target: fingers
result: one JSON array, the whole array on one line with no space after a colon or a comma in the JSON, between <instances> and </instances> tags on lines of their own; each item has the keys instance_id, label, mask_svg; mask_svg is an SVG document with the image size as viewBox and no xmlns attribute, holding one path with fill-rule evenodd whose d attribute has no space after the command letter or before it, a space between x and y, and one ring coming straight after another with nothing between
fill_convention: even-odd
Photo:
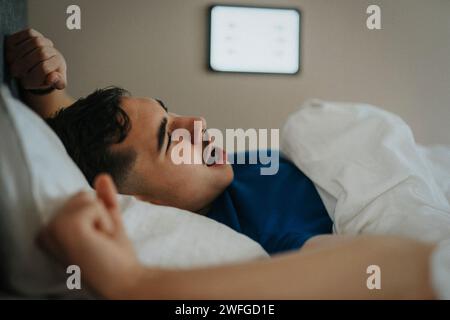
<instances>
[{"instance_id":1,"label":"fingers","mask_svg":"<svg viewBox=\"0 0 450 320\"><path fill-rule=\"evenodd\" d=\"M116 228L114 222L111 218L104 204L96 198L93 194L85 192L80 192L67 201L65 205L60 209L57 217L53 221L53 225L60 225L56 228L59 230L67 230L71 228L77 228L79 232L87 231L88 233L96 230L109 235L113 234Z\"/></svg>"},{"instance_id":2,"label":"fingers","mask_svg":"<svg viewBox=\"0 0 450 320\"><path fill-rule=\"evenodd\" d=\"M12 63L13 61L18 59L23 56L28 52L36 48L44 46L48 46L49 42L45 41L45 37L34 29L26 29L14 34L7 37L5 41L5 56L8 63ZM53 44L50 46L53 47Z\"/></svg>"},{"instance_id":3,"label":"fingers","mask_svg":"<svg viewBox=\"0 0 450 320\"><path fill-rule=\"evenodd\" d=\"M37 37L43 37L43 35L37 31L31 28L29 28L20 31L9 36L6 40L6 46L15 46L19 45L23 42L30 38Z\"/></svg>"},{"instance_id":4,"label":"fingers","mask_svg":"<svg viewBox=\"0 0 450 320\"><path fill-rule=\"evenodd\" d=\"M66 72L66 63L60 52L53 47L53 42L45 37L34 29L26 29L8 37L6 41L6 56L10 69L11 75L21 81L22 86L26 89L38 89L52 87L59 89L64 89L67 83Z\"/></svg>"},{"instance_id":5,"label":"fingers","mask_svg":"<svg viewBox=\"0 0 450 320\"><path fill-rule=\"evenodd\" d=\"M36 37L34 38L30 38L26 40L20 44L12 48L7 53L6 59L10 64L13 60L22 58L37 48L49 47L53 47L53 43L51 40L44 37Z\"/></svg>"},{"instance_id":6,"label":"fingers","mask_svg":"<svg viewBox=\"0 0 450 320\"><path fill-rule=\"evenodd\" d=\"M61 55L57 55L45 61L41 62L37 65L23 78L22 83L24 87L29 89L42 87L43 85L47 86L51 86L56 88L61 89L65 88L67 80L66 79L66 73L64 69L61 69L61 64L60 59L62 59Z\"/></svg>"},{"instance_id":7,"label":"fingers","mask_svg":"<svg viewBox=\"0 0 450 320\"><path fill-rule=\"evenodd\" d=\"M48 224L41 232L38 237L38 244L61 261L65 261L64 253L77 246L77 239L82 236L86 239L103 239L107 238L122 239L127 239L122 222L117 197L117 190L110 176L105 174L97 176L95 183L97 198L94 194L86 192L80 192L73 196L60 208L52 219ZM74 237L69 234L77 234L78 237Z\"/></svg>"},{"instance_id":8,"label":"fingers","mask_svg":"<svg viewBox=\"0 0 450 320\"><path fill-rule=\"evenodd\" d=\"M19 60L14 62L10 67L11 73L14 77L22 77L26 75L31 72L34 68L38 66L43 62L50 59L58 54L57 50L51 47L41 47L43 48L38 48L34 50L24 57Z\"/></svg>"},{"instance_id":9,"label":"fingers","mask_svg":"<svg viewBox=\"0 0 450 320\"><path fill-rule=\"evenodd\" d=\"M109 175L105 174L101 174L96 177L94 184L97 193L97 197L102 200L105 205L107 209L116 210L118 209L117 195L116 197L117 192L116 188L112 179Z\"/></svg>"},{"instance_id":10,"label":"fingers","mask_svg":"<svg viewBox=\"0 0 450 320\"><path fill-rule=\"evenodd\" d=\"M45 83L47 85L52 86L57 89L60 90L64 89L67 85L67 81L66 79L65 72L58 72L59 70L58 68L57 71L51 72L51 73L47 75Z\"/></svg>"},{"instance_id":11,"label":"fingers","mask_svg":"<svg viewBox=\"0 0 450 320\"><path fill-rule=\"evenodd\" d=\"M25 88L30 89L53 86L58 89L63 89L66 87L67 83L65 67L65 63L61 61L63 59L61 55L55 54L57 55L52 56L46 60L40 62L32 67L29 71L22 75L22 84ZM25 68L25 64L21 67ZM48 53L51 54L52 50ZM22 70L17 72L23 72ZM43 58L45 59L45 55Z\"/></svg>"},{"instance_id":12,"label":"fingers","mask_svg":"<svg viewBox=\"0 0 450 320\"><path fill-rule=\"evenodd\" d=\"M96 177L94 184L97 193L97 197L102 201L106 208L115 226L117 232L123 231L123 226L120 211L119 205L117 199L117 190L114 183L112 179L109 175L105 174L101 174Z\"/></svg>"}]
</instances>

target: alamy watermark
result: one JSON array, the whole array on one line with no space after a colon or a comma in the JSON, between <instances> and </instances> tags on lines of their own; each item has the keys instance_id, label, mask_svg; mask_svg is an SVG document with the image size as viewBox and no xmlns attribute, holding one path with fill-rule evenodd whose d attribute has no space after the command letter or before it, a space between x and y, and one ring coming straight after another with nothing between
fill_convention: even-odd
<instances>
[{"instance_id":1,"label":"alamy watermark","mask_svg":"<svg viewBox=\"0 0 450 320\"><path fill-rule=\"evenodd\" d=\"M68 30L81 30L81 9L79 5L71 4L66 9L67 18L66 16L66 26ZM367 7L366 12L369 15L366 20L366 27L370 30L378 30L382 29L381 24L381 9L379 5L372 4Z\"/></svg>"},{"instance_id":2,"label":"alamy watermark","mask_svg":"<svg viewBox=\"0 0 450 320\"><path fill-rule=\"evenodd\" d=\"M366 13L369 14L369 15L366 21L366 25L369 30L378 30L382 29L381 22L381 10L380 6L376 5L369 5L366 10Z\"/></svg>"},{"instance_id":3,"label":"alamy watermark","mask_svg":"<svg viewBox=\"0 0 450 320\"><path fill-rule=\"evenodd\" d=\"M235 163L240 164L245 164L247 160L249 164L259 164L263 165L260 170L260 175L274 175L278 172L279 166L279 129L257 129L251 128L244 131L243 129L225 129L225 137L220 129L203 129L203 121L194 121L194 127L193 138L190 130L183 128L175 129L171 134L171 140L177 142L171 151L171 158L174 163L178 165L183 164L204 164L208 166L214 165L231 164ZM255 151L249 152L247 157L242 151L246 149ZM190 143L180 143L187 140ZM270 143L270 150L268 147Z\"/></svg>"},{"instance_id":4,"label":"alamy watermark","mask_svg":"<svg viewBox=\"0 0 450 320\"><path fill-rule=\"evenodd\" d=\"M381 268L377 265L371 265L367 267L366 272L366 273L371 275L367 278L366 285L369 290L373 290L375 289L380 290L381 288Z\"/></svg>"},{"instance_id":5,"label":"alamy watermark","mask_svg":"<svg viewBox=\"0 0 450 320\"><path fill-rule=\"evenodd\" d=\"M66 285L69 290L81 290L81 270L79 266L77 265L69 265L66 270L66 273L69 274L66 281Z\"/></svg>"}]
</instances>

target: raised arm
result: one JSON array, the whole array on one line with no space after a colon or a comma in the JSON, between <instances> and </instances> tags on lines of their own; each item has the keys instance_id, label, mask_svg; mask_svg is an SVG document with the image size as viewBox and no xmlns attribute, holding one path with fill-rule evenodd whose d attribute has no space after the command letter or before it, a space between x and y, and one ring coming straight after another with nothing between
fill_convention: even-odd
<instances>
[{"instance_id":1,"label":"raised arm","mask_svg":"<svg viewBox=\"0 0 450 320\"><path fill-rule=\"evenodd\" d=\"M110 177L102 175L96 180L97 198L86 194L78 194L67 203L43 231L40 238L42 245L64 263L80 265L85 282L104 297L122 299L372 299L433 298L429 277L429 258L434 246L404 239L385 236L328 237L311 241L302 250L260 261L180 271L149 268L140 265L124 230L115 196L115 188ZM381 268L382 278L382 290L368 290L366 283L368 276L366 272L368 266L375 264Z\"/></svg>"},{"instance_id":2,"label":"raised arm","mask_svg":"<svg viewBox=\"0 0 450 320\"><path fill-rule=\"evenodd\" d=\"M33 29L26 29L9 36L6 40L6 48L5 55L12 76L18 79L20 84L23 98L27 104L43 118L47 118L53 116L60 108L70 106L74 101L65 91L67 84L67 69L65 60L61 53L55 49L52 41Z\"/></svg>"},{"instance_id":3,"label":"raised arm","mask_svg":"<svg viewBox=\"0 0 450 320\"><path fill-rule=\"evenodd\" d=\"M435 297L430 285L428 262L433 247L401 238L374 236L358 236L342 239L338 236L333 236L338 244L315 250L301 250L287 254L276 256L269 260L257 261L236 265L180 271L154 270L148 268L137 274L134 287L127 289L105 291L106 297L125 299L271 299L431 299ZM381 268L382 285L381 289L368 290L366 268L374 263Z\"/></svg>"}]
</instances>

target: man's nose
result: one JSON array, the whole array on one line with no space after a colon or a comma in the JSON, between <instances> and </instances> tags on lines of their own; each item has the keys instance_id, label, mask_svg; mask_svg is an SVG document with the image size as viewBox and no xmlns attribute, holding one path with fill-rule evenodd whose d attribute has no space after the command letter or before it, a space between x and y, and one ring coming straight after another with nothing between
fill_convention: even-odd
<instances>
[{"instance_id":1,"label":"man's nose","mask_svg":"<svg viewBox=\"0 0 450 320\"><path fill-rule=\"evenodd\" d=\"M203 134L204 132L207 128L207 123L204 117L185 117L179 116L174 119L173 123L173 127L176 128L183 128L189 131L191 135L192 143L194 143L194 139L199 139L196 141L202 141Z\"/></svg>"}]
</instances>

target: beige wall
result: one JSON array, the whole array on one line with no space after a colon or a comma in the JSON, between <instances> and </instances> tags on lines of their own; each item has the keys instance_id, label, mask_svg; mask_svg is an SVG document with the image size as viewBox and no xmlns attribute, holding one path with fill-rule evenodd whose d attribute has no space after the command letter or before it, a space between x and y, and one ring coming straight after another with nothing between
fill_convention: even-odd
<instances>
[{"instance_id":1,"label":"beige wall","mask_svg":"<svg viewBox=\"0 0 450 320\"><path fill-rule=\"evenodd\" d=\"M210 127L227 128L275 128L280 126L287 115L306 99L316 97L325 99L367 102L381 106L402 116L412 127L418 141L422 143L450 143L450 0L298 0L257 0L235 1L221 0L220 3L233 3L294 6L302 9L302 72L296 76L268 76L217 74L206 70L207 53L207 8L211 1L201 0L131 0L127 1L109 0L29 0L29 15L30 25L48 35L65 55L69 66L70 92L75 96L86 95L95 88L113 84L128 88L133 94L159 97L166 101L171 110L178 113L205 115ZM82 31L68 31L65 26L65 9L70 4L79 4L82 10ZM381 5L383 31L370 31L365 28L366 9L369 4Z\"/></svg>"}]
</instances>

